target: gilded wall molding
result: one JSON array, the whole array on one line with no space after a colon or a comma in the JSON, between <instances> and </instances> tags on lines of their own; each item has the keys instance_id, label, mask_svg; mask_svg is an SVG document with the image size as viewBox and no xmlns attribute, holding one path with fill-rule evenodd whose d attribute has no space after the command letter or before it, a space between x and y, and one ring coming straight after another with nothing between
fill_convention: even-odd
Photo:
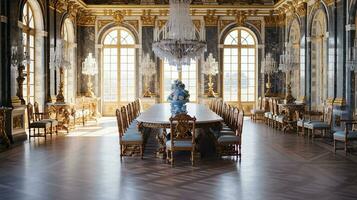
<instances>
[{"instance_id":1,"label":"gilded wall molding","mask_svg":"<svg viewBox=\"0 0 357 200\"><path fill-rule=\"evenodd\" d=\"M204 16L205 26L217 26L218 24L219 17L217 16L215 16L216 10L207 10L207 16Z\"/></svg>"},{"instance_id":2,"label":"gilded wall molding","mask_svg":"<svg viewBox=\"0 0 357 200\"><path fill-rule=\"evenodd\" d=\"M91 15L87 13L84 14L79 16L77 22L78 25L81 26L94 26L96 21L96 16Z\"/></svg>"},{"instance_id":3,"label":"gilded wall molding","mask_svg":"<svg viewBox=\"0 0 357 200\"><path fill-rule=\"evenodd\" d=\"M100 30L105 26L114 21L112 20L98 20L97 23L97 29Z\"/></svg>"},{"instance_id":4,"label":"gilded wall molding","mask_svg":"<svg viewBox=\"0 0 357 200\"><path fill-rule=\"evenodd\" d=\"M157 17L156 16L152 16L151 14L151 10L143 10L143 13L141 17L142 25L143 26L155 26L155 21Z\"/></svg>"},{"instance_id":5,"label":"gilded wall molding","mask_svg":"<svg viewBox=\"0 0 357 200\"><path fill-rule=\"evenodd\" d=\"M229 24L234 23L234 20L220 20L219 23L219 31L222 32Z\"/></svg>"}]
</instances>

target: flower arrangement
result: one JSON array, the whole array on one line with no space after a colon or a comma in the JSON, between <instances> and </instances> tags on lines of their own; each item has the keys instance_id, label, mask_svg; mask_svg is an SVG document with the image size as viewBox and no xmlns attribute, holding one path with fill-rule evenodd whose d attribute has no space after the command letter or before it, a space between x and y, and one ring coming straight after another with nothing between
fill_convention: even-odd
<instances>
[{"instance_id":1,"label":"flower arrangement","mask_svg":"<svg viewBox=\"0 0 357 200\"><path fill-rule=\"evenodd\" d=\"M175 80L171 87L172 91L172 92L168 97L168 102L172 103L171 104L171 108L173 113L178 114L176 113L181 113L186 112L186 108L185 104L190 101L189 100L190 95L188 90L185 90L185 84L181 83L183 82L179 80Z\"/></svg>"}]
</instances>

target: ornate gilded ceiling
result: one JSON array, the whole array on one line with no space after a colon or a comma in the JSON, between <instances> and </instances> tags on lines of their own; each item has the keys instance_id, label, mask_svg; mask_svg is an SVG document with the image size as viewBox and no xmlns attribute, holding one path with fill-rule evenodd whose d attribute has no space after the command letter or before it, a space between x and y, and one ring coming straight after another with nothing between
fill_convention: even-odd
<instances>
[{"instance_id":1,"label":"ornate gilded ceiling","mask_svg":"<svg viewBox=\"0 0 357 200\"><path fill-rule=\"evenodd\" d=\"M278 2L278 0L192 0L192 4L237 4L250 5L254 4L259 5L272 5ZM90 4L107 4L105 5L112 4L118 5L135 4L168 4L169 0L84 0L85 3Z\"/></svg>"}]
</instances>

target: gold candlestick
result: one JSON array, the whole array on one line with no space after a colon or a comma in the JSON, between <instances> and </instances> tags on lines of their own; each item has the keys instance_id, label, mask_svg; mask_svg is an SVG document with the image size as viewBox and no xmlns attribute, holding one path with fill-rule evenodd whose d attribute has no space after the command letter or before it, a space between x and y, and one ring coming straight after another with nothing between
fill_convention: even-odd
<instances>
[{"instance_id":1,"label":"gold candlestick","mask_svg":"<svg viewBox=\"0 0 357 200\"><path fill-rule=\"evenodd\" d=\"M208 93L205 95L208 97L216 97L217 95L214 91L213 87L214 83L212 81L212 74L209 74L208 76L209 80L208 85Z\"/></svg>"},{"instance_id":2,"label":"gold candlestick","mask_svg":"<svg viewBox=\"0 0 357 200\"><path fill-rule=\"evenodd\" d=\"M64 96L63 92L64 94L64 68L62 67L58 68L60 69L60 78L59 91L56 97L56 102L61 103L65 102Z\"/></svg>"}]
</instances>

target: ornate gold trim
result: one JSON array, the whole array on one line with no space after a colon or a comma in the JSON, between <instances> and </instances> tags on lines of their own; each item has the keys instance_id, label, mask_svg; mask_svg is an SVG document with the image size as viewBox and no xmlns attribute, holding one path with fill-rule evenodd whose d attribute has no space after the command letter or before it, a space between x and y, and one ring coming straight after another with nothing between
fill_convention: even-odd
<instances>
[{"instance_id":1,"label":"ornate gold trim","mask_svg":"<svg viewBox=\"0 0 357 200\"><path fill-rule=\"evenodd\" d=\"M338 106L345 106L346 104L346 103L345 99L341 97L342 98L336 98L333 103L333 105Z\"/></svg>"}]
</instances>

